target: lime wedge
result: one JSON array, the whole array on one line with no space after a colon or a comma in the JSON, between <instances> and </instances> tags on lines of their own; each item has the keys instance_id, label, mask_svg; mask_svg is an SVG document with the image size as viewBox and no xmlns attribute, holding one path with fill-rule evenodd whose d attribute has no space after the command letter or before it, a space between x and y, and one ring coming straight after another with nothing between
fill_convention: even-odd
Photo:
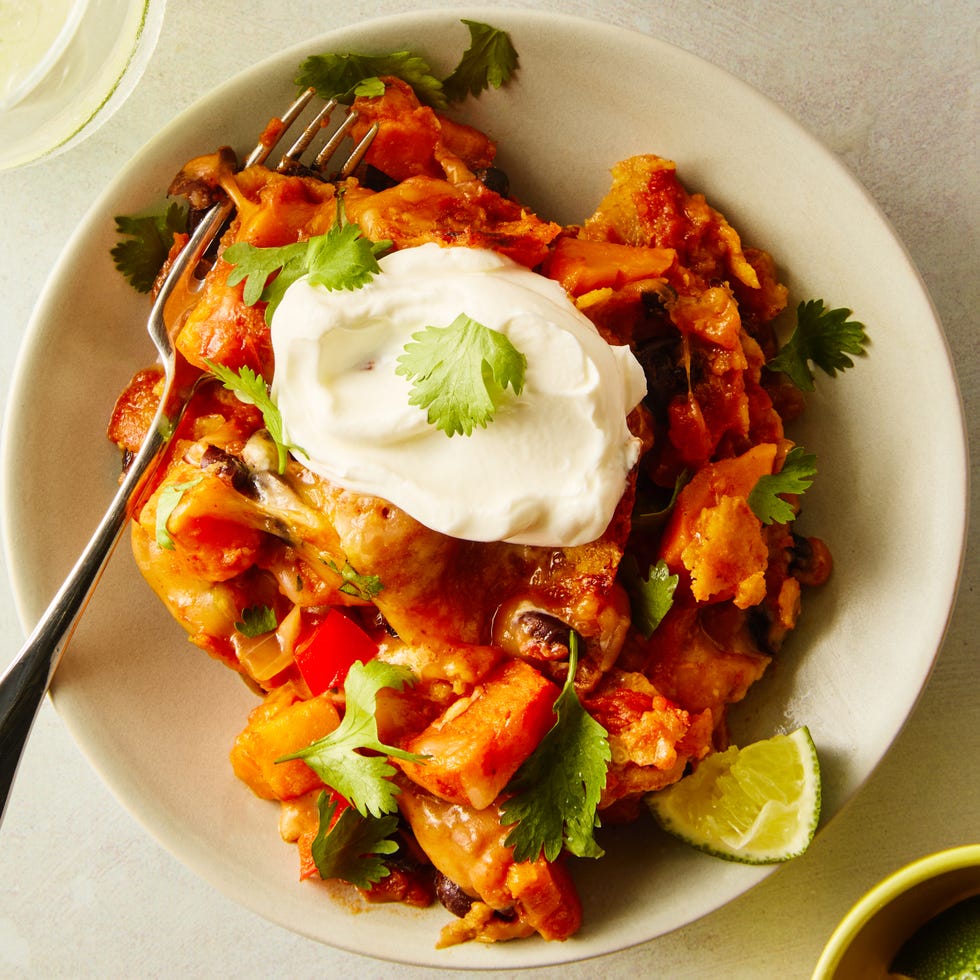
<instances>
[{"instance_id":1,"label":"lime wedge","mask_svg":"<svg viewBox=\"0 0 980 980\"><path fill-rule=\"evenodd\" d=\"M819 766L815 746L805 726L789 734L779 735L741 747L733 747L702 760L695 771L664 790L649 794L646 801L656 820L671 834L697 848L718 857L743 863L760 864L783 862L804 852L812 839L819 819L821 794Z\"/></svg>"},{"instance_id":2,"label":"lime wedge","mask_svg":"<svg viewBox=\"0 0 980 980\"><path fill-rule=\"evenodd\" d=\"M892 973L921 980L975 980L980 977L980 894L963 900L935 916L917 930L901 949L891 966Z\"/></svg>"}]
</instances>

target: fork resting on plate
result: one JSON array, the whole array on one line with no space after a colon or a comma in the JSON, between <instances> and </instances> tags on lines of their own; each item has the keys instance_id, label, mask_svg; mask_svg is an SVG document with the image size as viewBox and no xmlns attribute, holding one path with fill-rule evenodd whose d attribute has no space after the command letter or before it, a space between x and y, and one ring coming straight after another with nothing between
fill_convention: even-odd
<instances>
[{"instance_id":1,"label":"fork resting on plate","mask_svg":"<svg viewBox=\"0 0 980 980\"><path fill-rule=\"evenodd\" d=\"M0 678L0 823L3 817L24 747L39 709L72 634L124 528L142 504L149 481L161 461L195 385L197 375L177 352L165 315L168 300L176 293L201 288L197 272L204 253L218 238L235 209L230 199L214 204L205 214L182 251L172 263L155 300L146 326L164 369L164 388L156 414L139 453L134 457L107 511L69 575L18 654ZM350 110L308 166L300 159L327 126L338 102L332 99L322 106L283 156L276 169L285 173L301 170L322 175L356 121L357 113ZM244 163L245 167L264 163L314 98L316 90L308 88L290 105L277 127L268 127ZM378 128L375 123L350 153L333 179L347 178L361 162Z\"/></svg>"}]
</instances>

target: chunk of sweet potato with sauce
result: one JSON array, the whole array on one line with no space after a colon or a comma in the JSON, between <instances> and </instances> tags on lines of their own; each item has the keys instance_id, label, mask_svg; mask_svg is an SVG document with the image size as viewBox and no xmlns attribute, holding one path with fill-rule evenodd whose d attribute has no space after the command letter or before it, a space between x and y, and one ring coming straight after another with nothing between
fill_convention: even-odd
<instances>
[{"instance_id":1,"label":"chunk of sweet potato with sauce","mask_svg":"<svg viewBox=\"0 0 980 980\"><path fill-rule=\"evenodd\" d=\"M643 793L662 788L680 778L689 760L703 758L710 749L713 724L710 712L690 713L666 698L644 675L614 669L605 675L597 689L585 701L586 710L607 730L612 757L599 807L602 811L623 800L632 800L635 805Z\"/></svg>"},{"instance_id":2,"label":"chunk of sweet potato with sauce","mask_svg":"<svg viewBox=\"0 0 980 980\"><path fill-rule=\"evenodd\" d=\"M629 157L612 167L613 184L594 214L583 225L583 236L595 240L676 249L681 263L704 280L736 278L751 288L759 288L758 275L744 254L739 235L721 214L708 205L703 194L689 194L676 175L676 165L671 161L652 154Z\"/></svg>"},{"instance_id":3,"label":"chunk of sweet potato with sauce","mask_svg":"<svg viewBox=\"0 0 980 980\"><path fill-rule=\"evenodd\" d=\"M672 249L635 246L624 244L563 237L557 241L542 270L544 274L560 283L567 292L576 297L593 290L606 287L618 288L631 281L660 278L676 261L676 252Z\"/></svg>"},{"instance_id":4,"label":"chunk of sweet potato with sauce","mask_svg":"<svg viewBox=\"0 0 980 980\"><path fill-rule=\"evenodd\" d=\"M440 178L418 175L373 195L349 202L347 215L359 224L366 237L376 241L390 239L399 249L434 241L445 246L459 246L491 249L533 269L546 257L549 243L560 233L560 226L542 219L519 204L494 192L477 179L454 183Z\"/></svg>"},{"instance_id":5,"label":"chunk of sweet potato with sauce","mask_svg":"<svg viewBox=\"0 0 980 980\"><path fill-rule=\"evenodd\" d=\"M762 535L762 525L749 508L747 498L761 476L771 474L777 451L776 444L759 444L740 456L718 461L702 468L679 493L671 519L661 541L660 555L674 574L682 573L689 577L693 595L700 601L715 601L733 598L741 608L756 604L764 598L766 590L765 578L768 550Z\"/></svg>"},{"instance_id":6,"label":"chunk of sweet potato with sauce","mask_svg":"<svg viewBox=\"0 0 980 980\"><path fill-rule=\"evenodd\" d=\"M563 864L539 859L534 861L516 862L509 867L506 878L507 887L514 896L515 906L521 919L533 927L537 933L547 940L563 940L577 931L581 922L582 911L570 875Z\"/></svg>"},{"instance_id":7,"label":"chunk of sweet potato with sauce","mask_svg":"<svg viewBox=\"0 0 980 980\"><path fill-rule=\"evenodd\" d=\"M491 140L483 133L467 125L452 121L419 102L410 85L397 77L386 76L384 95L376 97L360 97L354 102L358 117L352 136L358 141L375 122L380 127L364 159L394 181L400 181L419 175L442 177L447 172L446 157L454 157L470 171L485 169L492 164L496 150Z\"/></svg>"},{"instance_id":8,"label":"chunk of sweet potato with sauce","mask_svg":"<svg viewBox=\"0 0 980 980\"><path fill-rule=\"evenodd\" d=\"M762 601L766 593L765 573L768 561L768 550L761 533L762 525L743 497L723 496L716 505L704 508L695 520L692 539L681 553L681 558L691 577L692 595L701 602L731 598L739 608L747 608Z\"/></svg>"},{"instance_id":9,"label":"chunk of sweet potato with sauce","mask_svg":"<svg viewBox=\"0 0 980 980\"><path fill-rule=\"evenodd\" d=\"M491 672L472 694L453 703L446 712L405 745L409 751L428 756L425 763L401 763L403 770L411 780L442 799L484 809L494 800L554 722L553 704L559 693L556 686L523 661L509 660Z\"/></svg>"},{"instance_id":10,"label":"chunk of sweet potato with sauce","mask_svg":"<svg viewBox=\"0 0 980 980\"><path fill-rule=\"evenodd\" d=\"M339 723L339 715L332 702L323 695L303 701L288 687L276 690L251 712L246 728L237 737L230 754L234 772L261 798L284 800L296 798L322 785L318 776L301 760L276 761L307 746L333 731Z\"/></svg>"},{"instance_id":11,"label":"chunk of sweet potato with sauce","mask_svg":"<svg viewBox=\"0 0 980 980\"><path fill-rule=\"evenodd\" d=\"M108 428L108 438L121 449L133 453L138 452L149 430L158 406L163 387L163 371L155 366L138 372L119 396L114 407Z\"/></svg>"}]
</instances>

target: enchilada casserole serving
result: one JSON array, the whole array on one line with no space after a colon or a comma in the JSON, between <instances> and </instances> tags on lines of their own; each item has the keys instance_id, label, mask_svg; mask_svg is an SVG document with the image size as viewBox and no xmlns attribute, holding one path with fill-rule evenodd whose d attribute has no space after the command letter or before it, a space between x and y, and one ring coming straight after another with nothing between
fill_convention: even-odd
<instances>
[{"instance_id":1,"label":"enchilada casserole serving","mask_svg":"<svg viewBox=\"0 0 980 980\"><path fill-rule=\"evenodd\" d=\"M769 254L747 246L720 213L682 184L672 161L646 154L615 163L609 192L577 226L560 227L509 197L489 137L419 103L410 86L392 76L381 95L356 99L359 132L377 121L380 129L357 176L336 183L256 166L238 172L227 150L189 161L171 188L196 211L229 194L237 210L201 290L173 313L178 351L202 376L154 487L132 524L132 550L144 577L196 645L240 674L256 692L256 704L230 748L233 771L257 796L280 803L279 834L297 845L302 878L340 881L365 899L423 906L439 899L453 914L439 942L573 936L582 917L570 856L600 856L595 830L646 816L643 801L728 744L725 712L762 676L800 615L802 589L825 581L832 563L823 542L793 531L799 497L777 478L805 458L783 429L804 407L787 374L765 368L779 350L773 323L788 301ZM616 356L589 395L608 417L617 458L560 466L594 437L561 407L542 428L522 428L546 376L562 389L563 361L536 340L527 318L505 345L484 314L461 308L476 334L504 349L517 374L490 377L497 353L476 360L490 408L473 422L444 411L445 382L424 398L426 327L393 368L416 412L431 434L398 434L354 385L378 382L381 358L364 347L341 374L330 354L338 337L366 337L356 324L312 336L311 317L337 317L362 304L365 324L380 331L382 297L414 288L423 307L440 299L429 277L452 258L447 283L488 274L539 292L576 322L576 344L597 364ZM277 270L264 272L263 255L333 236L356 248L369 269L362 282L331 291L308 275L277 291L274 284L295 252L276 252ZM126 457L138 450L157 404L161 374L151 367L138 373L116 403L108 433ZM539 476L558 482L523 511L508 496ZM330 413L313 415L305 391L331 375ZM401 460L384 482L369 482L376 460ZM587 500L599 478L611 503L604 511ZM570 517L564 489L597 530ZM610 410L608 377L627 389ZM496 426L510 441L479 448ZM446 453L471 452L455 475ZM447 332L438 343L459 353L464 342ZM494 285L485 308L502 302Z\"/></svg>"}]
</instances>

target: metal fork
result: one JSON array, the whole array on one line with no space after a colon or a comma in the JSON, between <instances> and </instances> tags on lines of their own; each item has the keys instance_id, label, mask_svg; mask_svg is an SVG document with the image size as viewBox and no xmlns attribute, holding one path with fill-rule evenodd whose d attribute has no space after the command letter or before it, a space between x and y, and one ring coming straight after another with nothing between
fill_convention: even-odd
<instances>
[{"instance_id":1,"label":"metal fork","mask_svg":"<svg viewBox=\"0 0 980 980\"><path fill-rule=\"evenodd\" d=\"M127 522L140 508L147 485L165 452L196 383L195 373L176 350L165 314L169 298L184 291L196 291L202 285L196 274L206 250L218 239L234 208L228 199L210 207L166 275L152 308L147 327L164 369L164 389L153 423L138 454L132 461L103 519L70 573L24 645L0 679L0 819L1 823L18 765L38 711L71 636ZM318 111L275 168L281 172L314 172L321 175L356 121L356 111L350 111L309 166L301 164L300 157L326 128L338 102L331 99ZM245 161L245 167L265 162L316 95L310 87L292 103L269 139L266 132ZM361 161L378 129L375 123L355 147L332 180L349 177Z\"/></svg>"}]
</instances>

